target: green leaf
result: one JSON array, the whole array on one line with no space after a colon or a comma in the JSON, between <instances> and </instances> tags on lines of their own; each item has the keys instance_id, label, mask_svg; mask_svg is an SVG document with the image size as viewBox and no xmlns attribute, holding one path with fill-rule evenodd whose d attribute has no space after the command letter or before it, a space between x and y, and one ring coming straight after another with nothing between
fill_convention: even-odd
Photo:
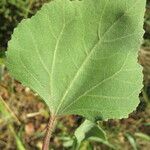
<instances>
[{"instance_id":1,"label":"green leaf","mask_svg":"<svg viewBox=\"0 0 150 150\"><path fill-rule=\"evenodd\" d=\"M149 141L150 141L150 136L147 135L143 133L135 133L135 137L136 136L144 140Z\"/></svg>"},{"instance_id":2,"label":"green leaf","mask_svg":"<svg viewBox=\"0 0 150 150\"><path fill-rule=\"evenodd\" d=\"M137 150L138 149L137 146L136 140L134 138L131 134L127 133L125 134L127 135L125 135L131 145L133 149L133 150Z\"/></svg>"},{"instance_id":3,"label":"green leaf","mask_svg":"<svg viewBox=\"0 0 150 150\"><path fill-rule=\"evenodd\" d=\"M9 125L9 129L10 129L16 141L17 149L18 150L26 150L21 140L16 133L14 129L11 125Z\"/></svg>"},{"instance_id":4,"label":"green leaf","mask_svg":"<svg viewBox=\"0 0 150 150\"><path fill-rule=\"evenodd\" d=\"M93 136L96 137L106 140L107 140L106 135L106 134L99 126L95 125L96 124L88 120L86 120L76 129L75 134L75 135L77 139L78 143L82 143L80 142L84 140L84 139L88 139L88 138Z\"/></svg>"},{"instance_id":5,"label":"green leaf","mask_svg":"<svg viewBox=\"0 0 150 150\"><path fill-rule=\"evenodd\" d=\"M87 141L86 141L84 142L83 143L80 148L79 150L93 150L93 146L91 145L92 144ZM77 148L77 150L78 150L78 149Z\"/></svg>"},{"instance_id":6,"label":"green leaf","mask_svg":"<svg viewBox=\"0 0 150 150\"><path fill-rule=\"evenodd\" d=\"M81 143L85 140L93 141L102 143L114 149L114 148L107 140L106 134L104 130L94 123L90 121L86 120L76 129L75 134L75 135L77 142L77 150L80 147Z\"/></svg>"},{"instance_id":7,"label":"green leaf","mask_svg":"<svg viewBox=\"0 0 150 150\"><path fill-rule=\"evenodd\" d=\"M95 137L97 137L101 139L106 140L106 135L104 131L99 127L92 122L87 120L86 120L76 129L75 134L75 136L77 140L78 145L80 145L82 141L94 136Z\"/></svg>"},{"instance_id":8,"label":"green leaf","mask_svg":"<svg viewBox=\"0 0 150 150\"><path fill-rule=\"evenodd\" d=\"M84 0L82 1L56 0L42 6L43 7L35 16L30 19L23 20L15 30L9 43L7 57L7 66L12 75L18 80L39 94L49 107L51 113L55 115L76 114L84 116L89 119L96 121L101 119L116 118L121 118L125 117L136 108L139 102L138 95L142 86L142 76L141 69L137 63L137 54L141 43L143 32L143 20L145 4L145 0L129 0L118 0L114 1L110 0Z\"/></svg>"}]
</instances>

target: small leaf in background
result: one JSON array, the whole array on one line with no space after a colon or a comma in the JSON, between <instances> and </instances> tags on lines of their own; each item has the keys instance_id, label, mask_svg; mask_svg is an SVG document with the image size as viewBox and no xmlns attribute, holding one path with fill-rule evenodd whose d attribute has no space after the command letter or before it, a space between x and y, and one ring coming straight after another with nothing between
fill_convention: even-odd
<instances>
[{"instance_id":1,"label":"small leaf in background","mask_svg":"<svg viewBox=\"0 0 150 150\"><path fill-rule=\"evenodd\" d=\"M25 150L25 149L21 140L17 135L14 130L12 123L13 122L17 122L19 126L21 124L17 117L15 115L9 107L1 97L0 98L0 117L6 121L7 123L7 125L9 129L13 135L15 139L17 146L18 150Z\"/></svg>"},{"instance_id":2,"label":"small leaf in background","mask_svg":"<svg viewBox=\"0 0 150 150\"><path fill-rule=\"evenodd\" d=\"M102 143L106 145L111 148L114 148L114 146L113 146L107 141L106 134L103 129L102 130L99 126L92 122L87 120L86 120L76 129L75 134L75 135L77 142L77 147L80 147L82 141L87 140L98 142Z\"/></svg>"},{"instance_id":3,"label":"small leaf in background","mask_svg":"<svg viewBox=\"0 0 150 150\"><path fill-rule=\"evenodd\" d=\"M17 150L26 150L20 138L18 137L13 128L10 124L9 126L9 130L10 129L12 133L15 138L16 144L17 146Z\"/></svg>"},{"instance_id":4,"label":"small leaf in background","mask_svg":"<svg viewBox=\"0 0 150 150\"><path fill-rule=\"evenodd\" d=\"M128 133L125 134L125 135L131 145L133 149L134 150L139 150L137 148L137 144L134 137L130 134Z\"/></svg>"},{"instance_id":5,"label":"small leaf in background","mask_svg":"<svg viewBox=\"0 0 150 150\"><path fill-rule=\"evenodd\" d=\"M59 141L60 139L63 143L63 146L66 148L73 148L74 147L74 139L68 136L61 136L60 138L59 136ZM73 149L73 150L74 150L75 149Z\"/></svg>"},{"instance_id":6,"label":"small leaf in background","mask_svg":"<svg viewBox=\"0 0 150 150\"><path fill-rule=\"evenodd\" d=\"M142 125L146 126L150 126L150 122L147 122Z\"/></svg>"},{"instance_id":7,"label":"small leaf in background","mask_svg":"<svg viewBox=\"0 0 150 150\"><path fill-rule=\"evenodd\" d=\"M6 51L0 50L0 66L4 64L6 56L5 53L5 52Z\"/></svg>"},{"instance_id":8,"label":"small leaf in background","mask_svg":"<svg viewBox=\"0 0 150 150\"><path fill-rule=\"evenodd\" d=\"M93 146L91 145L92 144L87 141L84 141L81 146L80 149L76 149L79 150L93 150Z\"/></svg>"},{"instance_id":9,"label":"small leaf in background","mask_svg":"<svg viewBox=\"0 0 150 150\"><path fill-rule=\"evenodd\" d=\"M141 138L142 139L150 142L150 136L147 135L143 133L135 133L135 136Z\"/></svg>"},{"instance_id":10,"label":"small leaf in background","mask_svg":"<svg viewBox=\"0 0 150 150\"><path fill-rule=\"evenodd\" d=\"M77 139L78 143L82 143L80 142L83 141L83 140L88 138L92 136L98 137L103 139L106 140L106 135L104 131L94 123L88 120L85 120L77 129L75 132L75 135Z\"/></svg>"}]
</instances>

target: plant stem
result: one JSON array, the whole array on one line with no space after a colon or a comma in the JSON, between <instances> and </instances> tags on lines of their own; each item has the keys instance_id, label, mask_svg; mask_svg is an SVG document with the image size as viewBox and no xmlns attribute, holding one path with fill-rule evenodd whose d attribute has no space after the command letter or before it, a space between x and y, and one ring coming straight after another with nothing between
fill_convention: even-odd
<instances>
[{"instance_id":1,"label":"plant stem","mask_svg":"<svg viewBox=\"0 0 150 150\"><path fill-rule=\"evenodd\" d=\"M50 140L52 136L52 133L55 127L56 118L57 117L53 115L52 114L50 118L47 126L45 138L43 144L42 150L49 150Z\"/></svg>"}]
</instances>

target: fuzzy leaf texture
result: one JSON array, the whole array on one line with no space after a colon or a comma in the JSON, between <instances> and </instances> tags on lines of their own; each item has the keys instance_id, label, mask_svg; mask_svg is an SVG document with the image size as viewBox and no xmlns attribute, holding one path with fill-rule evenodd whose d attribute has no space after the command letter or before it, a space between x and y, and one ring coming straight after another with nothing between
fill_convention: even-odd
<instances>
[{"instance_id":1,"label":"fuzzy leaf texture","mask_svg":"<svg viewBox=\"0 0 150 150\"><path fill-rule=\"evenodd\" d=\"M35 16L30 19L23 20L15 30L9 43L7 57L7 66L11 74L18 80L39 94L48 106L52 114L57 115L76 114L81 115L93 121L104 120L111 118L123 118L125 117L136 108L139 102L138 95L142 86L142 74L140 66L137 63L137 54L141 43L143 32L143 19L146 1L144 0L84 0L80 1L58 0L54 0L54 1L44 5L40 11Z\"/></svg>"}]
</instances>

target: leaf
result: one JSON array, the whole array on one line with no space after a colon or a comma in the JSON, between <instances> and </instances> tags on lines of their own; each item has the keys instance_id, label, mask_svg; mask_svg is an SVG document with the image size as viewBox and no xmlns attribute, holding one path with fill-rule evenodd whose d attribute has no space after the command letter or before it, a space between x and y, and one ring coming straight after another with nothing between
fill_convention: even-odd
<instances>
[{"instance_id":1,"label":"leaf","mask_svg":"<svg viewBox=\"0 0 150 150\"><path fill-rule=\"evenodd\" d=\"M135 133L135 137L136 136L144 140L149 141L150 141L150 136L147 135L142 133Z\"/></svg>"},{"instance_id":2,"label":"leaf","mask_svg":"<svg viewBox=\"0 0 150 150\"><path fill-rule=\"evenodd\" d=\"M72 150L74 146L74 139L73 139L70 137L65 136L61 136L60 138L59 136L59 140L61 140L63 144L63 147L68 148L70 147Z\"/></svg>"},{"instance_id":3,"label":"leaf","mask_svg":"<svg viewBox=\"0 0 150 150\"><path fill-rule=\"evenodd\" d=\"M18 136L14 130L14 128L10 125L9 124L9 128L13 135L16 141L17 149L18 150L26 150L21 140Z\"/></svg>"},{"instance_id":4,"label":"leaf","mask_svg":"<svg viewBox=\"0 0 150 150\"><path fill-rule=\"evenodd\" d=\"M86 150L84 149L89 150L93 150L93 146L87 141L83 142L83 143L80 148L79 150Z\"/></svg>"},{"instance_id":5,"label":"leaf","mask_svg":"<svg viewBox=\"0 0 150 150\"><path fill-rule=\"evenodd\" d=\"M99 127L92 122L88 120L86 120L76 129L75 134L75 136L77 140L78 145L80 145L82 141L87 139L93 136L96 137L100 138L101 139L106 140L106 133Z\"/></svg>"},{"instance_id":6,"label":"leaf","mask_svg":"<svg viewBox=\"0 0 150 150\"><path fill-rule=\"evenodd\" d=\"M125 135L131 145L133 149L133 150L137 150L138 149L137 146L136 140L134 138L131 134L127 133L125 134L127 135Z\"/></svg>"},{"instance_id":7,"label":"leaf","mask_svg":"<svg viewBox=\"0 0 150 150\"><path fill-rule=\"evenodd\" d=\"M80 146L80 143L85 139L87 139L92 136L95 136L103 139L106 140L106 136L103 130L97 126L92 122L87 120L86 120L76 129L75 134L75 136L77 140L77 142Z\"/></svg>"},{"instance_id":8,"label":"leaf","mask_svg":"<svg viewBox=\"0 0 150 150\"><path fill-rule=\"evenodd\" d=\"M110 0L84 0L82 1L56 0L42 6L44 7L34 16L30 19L23 20L15 30L9 43L7 57L7 66L11 74L18 80L39 94L48 106L52 114L56 115L75 114L81 115L94 121L107 119L110 118L121 118L125 117L136 108L139 102L138 97L142 84L141 69L137 63L137 52L141 43L143 32L143 20L145 4L145 0L129 0L118 0L114 1Z\"/></svg>"},{"instance_id":9,"label":"leaf","mask_svg":"<svg viewBox=\"0 0 150 150\"><path fill-rule=\"evenodd\" d=\"M114 148L107 140L106 134L102 128L101 129L98 125L94 125L96 124L90 121L86 120L76 129L75 134L75 135L77 142L77 148L78 150L81 144L81 142L85 141L83 140L88 140L102 143L114 149Z\"/></svg>"}]
</instances>

